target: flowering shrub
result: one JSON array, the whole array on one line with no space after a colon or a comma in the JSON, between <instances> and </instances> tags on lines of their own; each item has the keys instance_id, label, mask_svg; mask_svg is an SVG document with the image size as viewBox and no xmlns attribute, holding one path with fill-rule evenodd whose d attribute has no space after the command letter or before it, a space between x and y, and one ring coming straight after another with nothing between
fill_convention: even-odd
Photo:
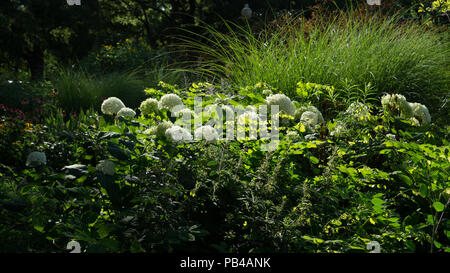
<instances>
[{"instance_id":1,"label":"flowering shrub","mask_svg":"<svg viewBox=\"0 0 450 273\"><path fill-rule=\"evenodd\" d=\"M153 98L149 98L142 102L139 108L142 114L147 115L149 115L153 113L157 113L159 110L159 101Z\"/></svg>"},{"instance_id":2,"label":"flowering shrub","mask_svg":"<svg viewBox=\"0 0 450 273\"><path fill-rule=\"evenodd\" d=\"M274 105L278 105L279 107L279 111L291 116L295 116L295 107L290 98L283 94L274 94L276 95L271 95L266 98L266 102L270 110L270 106Z\"/></svg>"},{"instance_id":3,"label":"flowering shrub","mask_svg":"<svg viewBox=\"0 0 450 273\"><path fill-rule=\"evenodd\" d=\"M127 107L125 107L121 108L117 113L117 116L120 117L127 117L134 118L136 116L136 112L132 109Z\"/></svg>"}]
</instances>

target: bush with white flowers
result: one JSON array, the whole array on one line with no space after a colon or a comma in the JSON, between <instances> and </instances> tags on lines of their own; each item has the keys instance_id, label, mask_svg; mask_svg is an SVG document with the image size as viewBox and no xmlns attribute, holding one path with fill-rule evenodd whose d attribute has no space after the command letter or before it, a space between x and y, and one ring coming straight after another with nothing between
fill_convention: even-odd
<instances>
[{"instance_id":1,"label":"bush with white flowers","mask_svg":"<svg viewBox=\"0 0 450 273\"><path fill-rule=\"evenodd\" d=\"M196 140L204 140L209 143L215 143L219 138L219 136L217 130L213 128L213 127L209 125L205 125L198 128L194 131L194 136Z\"/></svg>"},{"instance_id":2,"label":"bush with white flowers","mask_svg":"<svg viewBox=\"0 0 450 273\"><path fill-rule=\"evenodd\" d=\"M387 94L382 97L381 102L382 106L386 109L399 111L400 117L403 118L411 118L413 113L410 104L409 104L404 96L399 94Z\"/></svg>"},{"instance_id":3,"label":"bush with white flowers","mask_svg":"<svg viewBox=\"0 0 450 273\"><path fill-rule=\"evenodd\" d=\"M103 102L101 106L101 110L104 114L111 115L116 115L121 109L125 107L124 103L118 98L116 97L110 97L103 101Z\"/></svg>"},{"instance_id":4,"label":"bush with white flowers","mask_svg":"<svg viewBox=\"0 0 450 273\"><path fill-rule=\"evenodd\" d=\"M279 111L291 116L295 116L295 107L290 98L283 94L277 94L269 96L266 98L266 102L268 106L268 111L270 111L272 105L278 105L279 107Z\"/></svg>"},{"instance_id":5,"label":"bush with white flowers","mask_svg":"<svg viewBox=\"0 0 450 273\"><path fill-rule=\"evenodd\" d=\"M28 156L26 162L26 166L31 167L35 167L43 165L46 165L46 156L44 152L40 152L34 151L36 152L31 152Z\"/></svg>"}]
</instances>

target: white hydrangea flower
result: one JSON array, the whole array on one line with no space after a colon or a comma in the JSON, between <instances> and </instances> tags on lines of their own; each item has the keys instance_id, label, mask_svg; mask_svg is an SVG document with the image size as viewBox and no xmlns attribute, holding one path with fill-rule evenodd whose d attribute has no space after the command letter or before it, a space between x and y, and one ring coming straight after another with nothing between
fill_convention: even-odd
<instances>
[{"instance_id":1,"label":"white hydrangea flower","mask_svg":"<svg viewBox=\"0 0 450 273\"><path fill-rule=\"evenodd\" d=\"M370 116L370 110L368 106L360 102L353 102L353 103L349 105L349 106L344 114L347 115L351 116L354 120L358 121L362 121L364 122L368 120Z\"/></svg>"},{"instance_id":2,"label":"white hydrangea flower","mask_svg":"<svg viewBox=\"0 0 450 273\"><path fill-rule=\"evenodd\" d=\"M115 174L115 165L112 161L108 160L101 160L96 167L99 171L106 175L111 175L111 176Z\"/></svg>"},{"instance_id":3,"label":"white hydrangea flower","mask_svg":"<svg viewBox=\"0 0 450 273\"><path fill-rule=\"evenodd\" d=\"M36 167L42 165L46 165L46 156L44 152L38 152L34 151L36 152L31 152L28 156L26 162L26 166L31 167Z\"/></svg>"},{"instance_id":4,"label":"white hydrangea flower","mask_svg":"<svg viewBox=\"0 0 450 273\"><path fill-rule=\"evenodd\" d=\"M189 132L184 128L177 125L174 126L166 130L165 134L167 139L170 141L178 143L181 142L185 142L190 141L193 139L191 133Z\"/></svg>"},{"instance_id":5,"label":"white hydrangea flower","mask_svg":"<svg viewBox=\"0 0 450 273\"><path fill-rule=\"evenodd\" d=\"M148 115L152 113L157 113L159 110L159 101L153 98L149 98L142 102L139 108L142 114L147 115Z\"/></svg>"},{"instance_id":6,"label":"white hydrangea flower","mask_svg":"<svg viewBox=\"0 0 450 273\"><path fill-rule=\"evenodd\" d=\"M318 123L323 122L325 122L321 113L315 106L309 105L305 105L300 107L295 111L295 119L300 120L303 113L307 111L313 112L317 114L318 119Z\"/></svg>"},{"instance_id":7,"label":"white hydrangea flower","mask_svg":"<svg viewBox=\"0 0 450 273\"><path fill-rule=\"evenodd\" d=\"M383 107L389 109L397 109L400 113L400 117L405 118L411 118L413 114L412 111L410 104L409 104L404 96L399 94L387 94L382 97L381 102Z\"/></svg>"},{"instance_id":8,"label":"white hydrangea flower","mask_svg":"<svg viewBox=\"0 0 450 273\"><path fill-rule=\"evenodd\" d=\"M103 102L101 106L101 111L105 114L110 115L114 115L118 113L121 109L125 107L124 103L118 98L116 97L110 97L103 101Z\"/></svg>"},{"instance_id":9,"label":"white hydrangea flower","mask_svg":"<svg viewBox=\"0 0 450 273\"><path fill-rule=\"evenodd\" d=\"M162 96L159 102L159 108L162 109L166 109L170 111L172 111L173 108L178 105L183 105L183 103L181 99L178 95L174 94L167 94L163 96Z\"/></svg>"},{"instance_id":10,"label":"white hydrangea flower","mask_svg":"<svg viewBox=\"0 0 450 273\"><path fill-rule=\"evenodd\" d=\"M136 114L136 112L132 109L127 107L123 107L125 108L120 109L118 113L117 114L118 117L129 117L134 118Z\"/></svg>"},{"instance_id":11,"label":"white hydrangea flower","mask_svg":"<svg viewBox=\"0 0 450 273\"><path fill-rule=\"evenodd\" d=\"M177 106L172 109L174 109L173 115L174 113L174 116L179 118L182 117L188 117L189 119L193 117L195 117L195 112L190 109L186 107L182 108L179 110L175 110L178 106Z\"/></svg>"},{"instance_id":12,"label":"white hydrangea flower","mask_svg":"<svg viewBox=\"0 0 450 273\"><path fill-rule=\"evenodd\" d=\"M409 103L410 107L412 110L412 111L414 118L416 118L420 121L420 125L426 125L430 123L431 123L431 117L428 109L425 105L418 103Z\"/></svg>"},{"instance_id":13,"label":"white hydrangea flower","mask_svg":"<svg viewBox=\"0 0 450 273\"><path fill-rule=\"evenodd\" d=\"M312 128L319 124L319 117L317 113L310 111L305 111L302 115L300 121L306 125Z\"/></svg>"},{"instance_id":14,"label":"white hydrangea flower","mask_svg":"<svg viewBox=\"0 0 450 273\"><path fill-rule=\"evenodd\" d=\"M163 121L163 122L157 125L156 130L156 135L161 138L163 138L167 135L165 135L166 130L172 127L174 125L171 122L167 121Z\"/></svg>"},{"instance_id":15,"label":"white hydrangea flower","mask_svg":"<svg viewBox=\"0 0 450 273\"><path fill-rule=\"evenodd\" d=\"M283 94L276 94L274 95L269 96L266 98L266 102L268 106L268 110L270 111L272 105L278 105L279 107L279 111L289 115L294 116L295 114L295 107L290 98Z\"/></svg>"},{"instance_id":16,"label":"white hydrangea flower","mask_svg":"<svg viewBox=\"0 0 450 273\"><path fill-rule=\"evenodd\" d=\"M211 143L215 143L219 138L218 132L212 127L208 125L204 126L202 126L196 129L194 132L195 139L200 140L206 140L206 142Z\"/></svg>"}]
</instances>

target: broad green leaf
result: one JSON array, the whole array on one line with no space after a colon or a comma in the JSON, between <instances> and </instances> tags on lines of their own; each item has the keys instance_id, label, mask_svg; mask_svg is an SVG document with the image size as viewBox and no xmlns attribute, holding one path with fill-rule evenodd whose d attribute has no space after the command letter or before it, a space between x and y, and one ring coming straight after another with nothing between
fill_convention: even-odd
<instances>
[{"instance_id":1,"label":"broad green leaf","mask_svg":"<svg viewBox=\"0 0 450 273\"><path fill-rule=\"evenodd\" d=\"M442 202L436 201L438 202L434 202L433 205L434 209L438 212L442 212L443 211L445 207L444 204L440 203Z\"/></svg>"}]
</instances>

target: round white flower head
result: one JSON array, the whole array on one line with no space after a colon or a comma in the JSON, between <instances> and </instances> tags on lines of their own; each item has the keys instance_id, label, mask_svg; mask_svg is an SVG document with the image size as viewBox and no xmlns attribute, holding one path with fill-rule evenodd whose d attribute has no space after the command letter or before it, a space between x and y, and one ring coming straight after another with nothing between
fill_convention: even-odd
<instances>
[{"instance_id":1,"label":"round white flower head","mask_svg":"<svg viewBox=\"0 0 450 273\"><path fill-rule=\"evenodd\" d=\"M170 111L172 111L173 108L178 105L182 105L183 103L181 99L178 95L174 94L167 94L163 96L162 96L159 102L159 108L162 109L166 109Z\"/></svg>"},{"instance_id":2,"label":"round white flower head","mask_svg":"<svg viewBox=\"0 0 450 273\"><path fill-rule=\"evenodd\" d=\"M125 107L124 103L118 98L114 97L110 97L103 101L103 102L101 106L101 111L105 114L110 115L114 115L118 113L121 109Z\"/></svg>"},{"instance_id":3,"label":"round white flower head","mask_svg":"<svg viewBox=\"0 0 450 273\"><path fill-rule=\"evenodd\" d=\"M418 103L409 103L413 113L413 116L419 120L420 121L420 125L426 125L430 123L431 123L431 117L428 109L425 105Z\"/></svg>"},{"instance_id":4,"label":"round white flower head","mask_svg":"<svg viewBox=\"0 0 450 273\"><path fill-rule=\"evenodd\" d=\"M106 175L111 175L111 176L115 174L115 165L112 161L108 160L101 160L96 167L99 171Z\"/></svg>"},{"instance_id":5,"label":"round white flower head","mask_svg":"<svg viewBox=\"0 0 450 273\"><path fill-rule=\"evenodd\" d=\"M177 143L190 141L193 139L191 133L186 130L186 129L181 127L177 125L174 126L166 130L165 134L167 139L170 141Z\"/></svg>"},{"instance_id":6,"label":"round white flower head","mask_svg":"<svg viewBox=\"0 0 450 273\"><path fill-rule=\"evenodd\" d=\"M319 124L319 117L317 113L310 111L305 111L302 115L300 121L306 125L311 127L312 128L318 124Z\"/></svg>"},{"instance_id":7,"label":"round white flower head","mask_svg":"<svg viewBox=\"0 0 450 273\"><path fill-rule=\"evenodd\" d=\"M194 135L196 140L206 140L206 142L210 143L214 143L218 140L219 136L216 130L212 127L208 125L204 126L202 126L198 128L194 131Z\"/></svg>"},{"instance_id":8,"label":"round white flower head","mask_svg":"<svg viewBox=\"0 0 450 273\"><path fill-rule=\"evenodd\" d=\"M46 156L44 152L31 152L28 156L26 162L26 166L31 167L36 167L42 165L46 165Z\"/></svg>"},{"instance_id":9,"label":"round white flower head","mask_svg":"<svg viewBox=\"0 0 450 273\"><path fill-rule=\"evenodd\" d=\"M399 94L387 94L382 97L381 102L383 107L387 109L397 109L400 113L400 117L404 118L408 118L412 117L412 110L410 104L409 104L404 96Z\"/></svg>"},{"instance_id":10,"label":"round white flower head","mask_svg":"<svg viewBox=\"0 0 450 273\"><path fill-rule=\"evenodd\" d=\"M272 105L277 105L279 106L279 110L281 113L281 111L288 115L294 116L295 112L295 107L290 98L283 94L276 94L274 95L269 96L266 98L266 102L268 106L268 111L270 111Z\"/></svg>"},{"instance_id":11,"label":"round white flower head","mask_svg":"<svg viewBox=\"0 0 450 273\"><path fill-rule=\"evenodd\" d=\"M245 122L258 122L259 118L259 115L255 112L251 111L247 111L237 117L237 123L240 124L245 124Z\"/></svg>"},{"instance_id":12,"label":"round white flower head","mask_svg":"<svg viewBox=\"0 0 450 273\"><path fill-rule=\"evenodd\" d=\"M117 114L118 117L129 117L134 118L136 114L136 112L132 109L127 107L123 107L125 108L120 109L118 113Z\"/></svg>"},{"instance_id":13,"label":"round white flower head","mask_svg":"<svg viewBox=\"0 0 450 273\"><path fill-rule=\"evenodd\" d=\"M323 122L325 122L321 113L315 106L309 105L305 105L300 107L295 111L295 119L299 120L304 112L308 111L316 113L318 118L318 123Z\"/></svg>"},{"instance_id":14,"label":"round white flower head","mask_svg":"<svg viewBox=\"0 0 450 273\"><path fill-rule=\"evenodd\" d=\"M344 114L349 115L352 119L358 121L356 122L362 121L364 122L368 120L370 116L370 110L368 106L360 102L352 102L347 109Z\"/></svg>"},{"instance_id":15,"label":"round white flower head","mask_svg":"<svg viewBox=\"0 0 450 273\"><path fill-rule=\"evenodd\" d=\"M167 135L165 135L166 130L172 127L173 125L172 123L168 121L165 121L157 125L156 130L156 134L158 137L163 138Z\"/></svg>"},{"instance_id":16,"label":"round white flower head","mask_svg":"<svg viewBox=\"0 0 450 273\"><path fill-rule=\"evenodd\" d=\"M262 91L262 95L264 96L268 96L272 95L272 90L268 89L266 89Z\"/></svg>"},{"instance_id":17,"label":"round white flower head","mask_svg":"<svg viewBox=\"0 0 450 273\"><path fill-rule=\"evenodd\" d=\"M139 108L142 114L147 115L148 115L152 113L157 113L159 110L159 101L153 98L149 98L142 102Z\"/></svg>"}]
</instances>

